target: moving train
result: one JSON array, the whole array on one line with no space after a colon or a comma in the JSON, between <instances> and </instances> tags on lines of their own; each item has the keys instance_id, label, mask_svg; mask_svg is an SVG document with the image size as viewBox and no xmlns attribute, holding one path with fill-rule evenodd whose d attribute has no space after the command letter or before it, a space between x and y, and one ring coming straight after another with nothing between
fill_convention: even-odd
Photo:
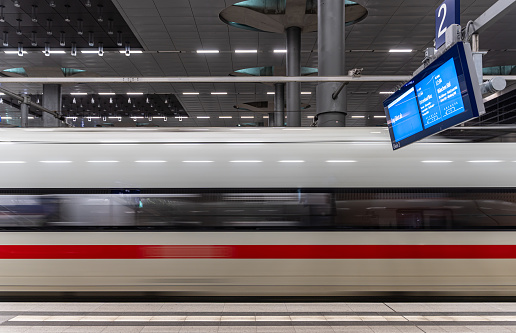
<instances>
[{"instance_id":1,"label":"moving train","mask_svg":"<svg viewBox=\"0 0 516 333\"><path fill-rule=\"evenodd\" d=\"M516 294L516 143L441 142L432 139L392 152L388 132L383 128L242 128L97 129L0 129L0 293L24 292L103 293L112 292L207 296L324 296L403 294L488 296Z\"/></svg>"}]
</instances>

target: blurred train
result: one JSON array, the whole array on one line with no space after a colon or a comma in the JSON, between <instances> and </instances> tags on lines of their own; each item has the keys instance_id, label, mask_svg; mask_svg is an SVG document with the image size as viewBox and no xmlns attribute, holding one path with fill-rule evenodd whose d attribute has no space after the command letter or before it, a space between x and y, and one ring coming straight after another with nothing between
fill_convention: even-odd
<instances>
[{"instance_id":1,"label":"blurred train","mask_svg":"<svg viewBox=\"0 0 516 333\"><path fill-rule=\"evenodd\" d=\"M469 295L516 295L516 143L423 142L392 152L387 130L380 128L244 128L225 129L208 128L140 129L0 129L0 292L153 292L173 295L280 296L325 296L394 294Z\"/></svg>"}]
</instances>

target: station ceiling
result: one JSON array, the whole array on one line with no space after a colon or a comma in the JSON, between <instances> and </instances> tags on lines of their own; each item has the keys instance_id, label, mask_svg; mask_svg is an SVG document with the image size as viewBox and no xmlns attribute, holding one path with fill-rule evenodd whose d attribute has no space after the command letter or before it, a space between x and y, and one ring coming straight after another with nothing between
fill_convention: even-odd
<instances>
[{"instance_id":1,"label":"station ceiling","mask_svg":"<svg viewBox=\"0 0 516 333\"><path fill-rule=\"evenodd\" d=\"M95 53L78 53L76 57L71 57L68 46L62 48L67 53L46 55L26 48L29 52L22 57L12 54L0 54L0 71L15 68L68 68L84 70L86 75L111 77L162 76L226 76L238 70L253 67L285 67L285 54L273 51L285 48L285 34L250 31L229 26L219 19L219 12L239 1L231 0L92 0L92 16L98 15L98 4L108 7L114 5L124 22L117 22L129 28L132 51L142 49L143 53L133 53L128 57L118 51L124 48L109 44L102 58ZM425 48L433 46L435 30L435 11L441 0L355 0L368 10L368 16L359 23L346 27L346 47L345 60L347 69L363 68L363 75L409 75L420 66ZM169 121L166 126L235 126L244 122L266 122L267 113L241 110L234 107L251 102L273 101L273 86L253 83L241 84L226 83L200 84L79 84L63 86L63 93L84 92L91 94L111 91L122 97L128 92L141 92L148 94L175 95L189 117L176 121ZM382 103L386 96L379 93L393 90L397 83L351 83L347 89L348 126L381 126L385 120L376 116L383 115ZM480 49L488 52L484 59L484 67L516 65L516 11L512 10L480 36ZM461 26L475 19L497 1L494 0L461 0ZM301 66L317 68L317 32L302 34ZM302 84L302 103L310 107L302 111L302 126L309 126L316 111L316 84ZM18 93L41 94L41 84L12 84L2 86ZM86 0L56 1L60 5L83 6ZM389 49L412 49L411 53L390 53ZM257 50L257 53L234 53L236 49ZM214 54L199 54L196 50L219 50ZM38 8L51 4L49 0L38 1ZM3 0L7 12L14 0ZM16 45L10 45L3 50L14 50ZM214 91L228 94L213 95ZM194 92L199 95L186 94Z\"/></svg>"}]
</instances>

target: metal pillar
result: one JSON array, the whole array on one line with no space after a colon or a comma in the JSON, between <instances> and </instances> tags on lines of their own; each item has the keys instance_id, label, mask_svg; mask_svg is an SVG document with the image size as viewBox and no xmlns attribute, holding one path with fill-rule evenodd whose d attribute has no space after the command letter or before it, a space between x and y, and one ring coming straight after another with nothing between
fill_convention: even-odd
<instances>
[{"instance_id":1,"label":"metal pillar","mask_svg":"<svg viewBox=\"0 0 516 333\"><path fill-rule=\"evenodd\" d=\"M301 41L301 28L297 27L290 27L286 29L287 37L286 76L299 76L301 71L300 61ZM288 82L286 85L286 96L287 98L286 103L287 107L286 111L287 117L287 126L292 127L297 127L301 126L301 114L300 91L300 82Z\"/></svg>"},{"instance_id":2,"label":"metal pillar","mask_svg":"<svg viewBox=\"0 0 516 333\"><path fill-rule=\"evenodd\" d=\"M275 113L274 114L274 126L278 127L282 127L284 126L285 114L285 84L283 83L275 83L274 109Z\"/></svg>"},{"instance_id":3,"label":"metal pillar","mask_svg":"<svg viewBox=\"0 0 516 333\"><path fill-rule=\"evenodd\" d=\"M275 114L273 113L268 113L268 127L274 127Z\"/></svg>"},{"instance_id":4,"label":"metal pillar","mask_svg":"<svg viewBox=\"0 0 516 333\"><path fill-rule=\"evenodd\" d=\"M342 0L318 0L318 76L324 76L328 75L335 76L345 75L345 2ZM320 127L336 127L345 126L346 108L346 87L337 82L324 82L317 85L317 125ZM335 96L331 96L340 89L343 89Z\"/></svg>"},{"instance_id":5,"label":"metal pillar","mask_svg":"<svg viewBox=\"0 0 516 333\"><path fill-rule=\"evenodd\" d=\"M484 52L480 52L479 47L479 34L473 34L471 37L471 44L473 59L478 79L480 85L482 85L483 81L483 58Z\"/></svg>"},{"instance_id":6,"label":"metal pillar","mask_svg":"<svg viewBox=\"0 0 516 333\"><path fill-rule=\"evenodd\" d=\"M44 84L43 89L42 106L58 113L61 113L62 103L61 84ZM43 112L43 127L58 127L61 125L60 121L51 115Z\"/></svg>"},{"instance_id":7,"label":"metal pillar","mask_svg":"<svg viewBox=\"0 0 516 333\"><path fill-rule=\"evenodd\" d=\"M23 101L20 107L21 115L21 125L19 125L23 128L25 128L29 127L28 125L28 121L29 107L30 97L26 95L23 95Z\"/></svg>"}]
</instances>

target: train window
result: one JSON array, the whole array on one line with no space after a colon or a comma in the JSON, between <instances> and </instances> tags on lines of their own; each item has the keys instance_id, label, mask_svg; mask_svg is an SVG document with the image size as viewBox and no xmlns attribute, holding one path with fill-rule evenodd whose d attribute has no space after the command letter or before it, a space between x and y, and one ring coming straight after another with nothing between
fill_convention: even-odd
<instances>
[{"instance_id":1,"label":"train window","mask_svg":"<svg viewBox=\"0 0 516 333\"><path fill-rule=\"evenodd\" d=\"M179 190L147 189L123 190L100 190L62 189L28 193L0 193L0 228L6 229L19 228L76 228L101 228L105 230L125 228L143 230L159 228L178 230L225 230L229 229L256 230L439 230L460 230L516 228L516 190L506 189L301 189L189 189Z\"/></svg>"}]
</instances>

